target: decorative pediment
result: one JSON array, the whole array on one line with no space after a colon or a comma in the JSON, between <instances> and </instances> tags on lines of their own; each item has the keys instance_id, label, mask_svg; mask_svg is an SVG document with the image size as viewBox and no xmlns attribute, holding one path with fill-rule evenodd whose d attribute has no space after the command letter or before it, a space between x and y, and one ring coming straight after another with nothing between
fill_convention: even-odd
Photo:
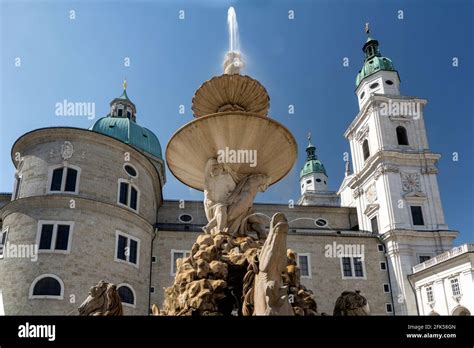
<instances>
[{"instance_id":1,"label":"decorative pediment","mask_svg":"<svg viewBox=\"0 0 474 348\"><path fill-rule=\"evenodd\" d=\"M406 201L416 203L420 203L426 200L426 195L422 192L410 192L405 194L404 194L403 198L404 197Z\"/></svg>"},{"instance_id":2,"label":"decorative pediment","mask_svg":"<svg viewBox=\"0 0 474 348\"><path fill-rule=\"evenodd\" d=\"M370 216L374 214L379 208L379 204L368 204L364 212L364 213L366 216Z\"/></svg>"},{"instance_id":3,"label":"decorative pediment","mask_svg":"<svg viewBox=\"0 0 474 348\"><path fill-rule=\"evenodd\" d=\"M398 115L400 116L389 116L389 119L394 122L398 122L403 123L409 122L411 119L411 117L403 115Z\"/></svg>"},{"instance_id":4,"label":"decorative pediment","mask_svg":"<svg viewBox=\"0 0 474 348\"><path fill-rule=\"evenodd\" d=\"M364 142L362 141L367 137L369 130L369 129L368 125L366 125L360 129L356 134L356 140L360 143Z\"/></svg>"}]
</instances>

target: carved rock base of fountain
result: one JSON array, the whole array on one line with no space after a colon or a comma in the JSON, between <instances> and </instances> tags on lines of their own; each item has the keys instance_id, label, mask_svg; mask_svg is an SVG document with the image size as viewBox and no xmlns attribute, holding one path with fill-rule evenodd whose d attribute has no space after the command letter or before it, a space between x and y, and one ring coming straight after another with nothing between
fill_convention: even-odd
<instances>
[{"instance_id":1,"label":"carved rock base of fountain","mask_svg":"<svg viewBox=\"0 0 474 348\"><path fill-rule=\"evenodd\" d=\"M173 285L165 289L165 300L160 315L180 316L233 315L244 315L242 311L245 277L251 267L257 268L258 273L258 258L264 242L252 236L235 237L228 234L220 233L215 235L203 234L198 237L188 258L177 260L177 271ZM283 284L289 290L287 295L296 315L317 315L316 303L313 298L312 293L299 283L299 271L294 258L288 257L287 264L287 270L282 275Z\"/></svg>"}]
</instances>

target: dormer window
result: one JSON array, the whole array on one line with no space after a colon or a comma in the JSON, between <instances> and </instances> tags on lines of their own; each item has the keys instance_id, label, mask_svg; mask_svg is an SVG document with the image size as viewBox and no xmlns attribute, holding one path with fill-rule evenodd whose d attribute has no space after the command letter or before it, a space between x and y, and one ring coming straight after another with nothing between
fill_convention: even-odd
<instances>
[{"instance_id":1,"label":"dormer window","mask_svg":"<svg viewBox=\"0 0 474 348\"><path fill-rule=\"evenodd\" d=\"M123 109L118 109L118 115L120 118L123 114Z\"/></svg>"}]
</instances>

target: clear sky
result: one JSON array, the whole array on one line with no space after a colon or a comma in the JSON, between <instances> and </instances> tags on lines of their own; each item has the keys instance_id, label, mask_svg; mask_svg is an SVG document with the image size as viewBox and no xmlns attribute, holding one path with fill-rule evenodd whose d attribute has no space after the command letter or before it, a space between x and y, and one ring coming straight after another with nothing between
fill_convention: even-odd
<instances>
[{"instance_id":1,"label":"clear sky","mask_svg":"<svg viewBox=\"0 0 474 348\"><path fill-rule=\"evenodd\" d=\"M0 64L1 68L0 91L0 192L12 191L14 169L10 157L10 149L15 140L24 133L40 127L59 126L90 127L94 121L84 117L63 117L55 115L55 104L64 100L95 103L96 118L107 115L110 101L121 93L122 79L127 77L128 95L137 106L137 122L158 134L164 153L168 140L179 127L192 119L191 100L195 91L206 79L222 73L222 60L228 45L226 17L229 4L236 8L240 31L240 40L247 67L243 72L259 80L268 90L271 100L270 116L287 126L299 143L298 162L291 173L282 181L258 197L257 201L286 203L299 198L299 171L304 161L307 131L311 131L318 155L327 169L330 189L337 191L344 175L343 153L350 149L342 134L358 112L357 100L354 94L356 74L363 64L364 22L370 22L373 36L380 41L381 53L392 59L400 74L402 94L426 98L425 121L431 150L441 154L438 179L447 222L450 228L462 231L455 244L473 240L474 211L473 198L473 120L474 112L473 63L474 1L431 1L330 0L324 1L265 1L257 0L235 1L212 0L176 1L0 1ZM202 193L189 189L177 181L167 170L167 182L164 189L164 199L202 199ZM288 114L288 105L294 105L295 114ZM350 60L348 68L342 65L345 56ZM453 67L453 56L458 58L459 66ZM179 114L180 105L185 105L185 114ZM291 9L294 13L294 20L287 18ZM453 152L458 153L458 161L453 161ZM123 64L128 56L131 66Z\"/></svg>"}]
</instances>

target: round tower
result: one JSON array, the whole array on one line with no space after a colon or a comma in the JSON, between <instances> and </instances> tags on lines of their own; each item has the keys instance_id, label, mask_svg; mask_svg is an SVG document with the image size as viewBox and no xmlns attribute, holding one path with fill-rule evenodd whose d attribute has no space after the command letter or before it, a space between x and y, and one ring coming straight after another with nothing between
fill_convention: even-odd
<instances>
[{"instance_id":1,"label":"round tower","mask_svg":"<svg viewBox=\"0 0 474 348\"><path fill-rule=\"evenodd\" d=\"M14 143L11 154L16 169L17 189L12 201L0 210L3 227L7 232L3 257L0 261L0 287L5 315L58 315L75 314L79 305L87 296L90 288L102 279L117 284L126 315L147 315L149 306L151 247L158 209L162 203L162 187L165 181L164 164L158 139L152 132L136 123L136 108L128 97L124 88L123 94L112 101L110 114L96 122L90 130L68 127L53 127L38 129L25 134Z\"/></svg>"}]
</instances>

